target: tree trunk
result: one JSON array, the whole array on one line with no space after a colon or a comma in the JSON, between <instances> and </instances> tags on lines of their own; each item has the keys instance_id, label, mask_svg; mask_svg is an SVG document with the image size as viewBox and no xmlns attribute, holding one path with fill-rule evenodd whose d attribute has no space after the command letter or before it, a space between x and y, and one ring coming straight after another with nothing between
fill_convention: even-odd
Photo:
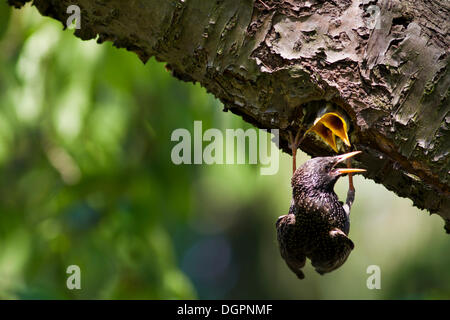
<instances>
[{"instance_id":1,"label":"tree trunk","mask_svg":"<svg viewBox=\"0 0 450 320\"><path fill-rule=\"evenodd\" d=\"M223 102L225 109L239 115L257 127L280 129L280 148L290 153L287 142L288 133L306 129L305 115L310 105L319 105L330 102L346 112L352 124L350 139L357 150L362 150L359 166L368 170L366 176L383 185L400 196L410 198L416 206L441 215L446 222L446 230L450 233L450 137L449 90L450 78L448 69L450 40L448 31L450 6L447 0L400 1L352 0L148 0L132 1L106 0L33 0L34 4L43 15L51 16L65 24L68 18L67 7L76 3L81 9L81 28L74 33L83 40L98 37L99 44L107 40L136 53L144 63L152 56L167 63L174 76L185 81L197 81ZM330 155L331 149L309 134L300 148L312 156ZM19 7L31 0L8 0L10 4Z\"/></svg>"}]
</instances>

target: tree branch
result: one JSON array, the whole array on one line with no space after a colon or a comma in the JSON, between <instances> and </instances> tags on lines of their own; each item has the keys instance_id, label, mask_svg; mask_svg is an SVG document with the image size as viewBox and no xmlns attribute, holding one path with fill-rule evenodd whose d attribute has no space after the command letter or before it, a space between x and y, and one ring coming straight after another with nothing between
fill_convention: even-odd
<instances>
[{"instance_id":1,"label":"tree branch","mask_svg":"<svg viewBox=\"0 0 450 320\"><path fill-rule=\"evenodd\" d=\"M66 10L69 5L76 4L81 8L81 28L74 33L83 40L98 37L97 42L111 41L118 47L122 47L134 52L145 62L152 56L167 63L174 76L185 81L197 81L223 102L225 109L242 116L245 120L261 128L280 128L280 148L290 153L287 141L289 132L295 134L298 129L306 130L307 111L329 102L344 110L352 122L350 136L353 146L363 151L358 166L368 170L367 176L400 196L412 199L415 206L440 214L446 222L446 231L450 232L450 151L449 54L448 18L450 10L448 1L379 1L361 0L317 1L233 0L207 1L201 0L143 1L33 0L34 4L43 15L50 16L64 23L68 17ZM309 134L300 147L312 156L328 155L332 150ZM19 7L29 1L9 0L9 4ZM374 19L373 13L379 13L378 19Z\"/></svg>"}]
</instances>

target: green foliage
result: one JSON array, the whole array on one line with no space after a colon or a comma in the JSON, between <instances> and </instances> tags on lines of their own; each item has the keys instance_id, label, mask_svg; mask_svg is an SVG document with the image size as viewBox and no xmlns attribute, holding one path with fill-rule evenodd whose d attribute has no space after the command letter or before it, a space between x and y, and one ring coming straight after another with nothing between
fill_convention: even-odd
<instances>
[{"instance_id":1,"label":"green foliage","mask_svg":"<svg viewBox=\"0 0 450 320\"><path fill-rule=\"evenodd\" d=\"M257 165L175 166L170 159L172 130L185 127L192 132L194 120L203 120L203 129L250 128L239 117L221 111L221 104L199 86L180 82L171 77L162 64L151 60L144 66L134 54L113 48L109 43L98 45L95 41L83 42L73 36L72 31L62 31L61 24L38 15L34 8L9 11L1 1L0 35L0 298L7 299L93 299L113 298L134 299L248 298L450 298L448 259L442 262L450 247L439 218L415 215L408 201L397 199L381 187L361 178L356 179L357 195L352 217L352 238L357 247L341 270L321 278L307 267L305 282L298 282L279 257L274 224L277 217L287 212L290 200L290 158L282 154L280 173L275 176L260 176ZM381 292L366 289L366 267L371 264L380 264L383 278ZM74 263L82 270L82 290L69 291L66 287L66 268ZM345 193L346 185L344 180L337 188L341 195Z\"/></svg>"}]
</instances>

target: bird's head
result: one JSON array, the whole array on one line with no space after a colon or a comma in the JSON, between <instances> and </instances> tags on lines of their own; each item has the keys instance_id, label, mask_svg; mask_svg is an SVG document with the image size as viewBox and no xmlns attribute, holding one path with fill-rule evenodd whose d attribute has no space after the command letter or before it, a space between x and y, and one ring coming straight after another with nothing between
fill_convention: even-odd
<instances>
[{"instance_id":1,"label":"bird's head","mask_svg":"<svg viewBox=\"0 0 450 320\"><path fill-rule=\"evenodd\" d=\"M338 154L338 146L336 141L336 137L339 137L346 146L351 147L350 139L348 133L350 129L351 123L350 119L345 110L330 102L318 101L313 101L305 105L305 118L303 121L304 126L308 127L304 135L306 135L312 132L316 134L330 147Z\"/></svg>"},{"instance_id":2,"label":"bird's head","mask_svg":"<svg viewBox=\"0 0 450 320\"><path fill-rule=\"evenodd\" d=\"M315 120L313 125L307 130L305 134L310 132L314 132L320 137L336 152L338 152L336 141L336 136L342 139L345 144L350 147L351 146L349 138L347 132L348 131L347 124L343 116L336 112L329 112L322 115Z\"/></svg>"},{"instance_id":3,"label":"bird's head","mask_svg":"<svg viewBox=\"0 0 450 320\"><path fill-rule=\"evenodd\" d=\"M357 154L361 153L361 151L355 151L340 155L329 157L317 157L309 160L296 170L292 180L293 187L300 186L310 189L314 189L318 190L327 191L333 190L335 184L339 177L349 173L361 173L367 171L363 169L349 168L343 167L344 162Z\"/></svg>"}]
</instances>

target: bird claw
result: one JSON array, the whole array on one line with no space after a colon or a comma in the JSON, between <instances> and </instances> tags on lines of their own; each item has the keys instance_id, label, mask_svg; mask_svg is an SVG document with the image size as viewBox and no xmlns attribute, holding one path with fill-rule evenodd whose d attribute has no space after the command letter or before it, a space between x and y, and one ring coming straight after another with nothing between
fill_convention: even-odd
<instances>
[{"instance_id":1,"label":"bird claw","mask_svg":"<svg viewBox=\"0 0 450 320\"><path fill-rule=\"evenodd\" d=\"M289 136L289 140L288 145L291 150L292 155L293 159L293 173L295 173L296 169L296 156L297 150L303 139L300 138L300 134L301 130L299 129L296 134L295 139L293 136L291 132L290 131L288 132Z\"/></svg>"}]
</instances>

